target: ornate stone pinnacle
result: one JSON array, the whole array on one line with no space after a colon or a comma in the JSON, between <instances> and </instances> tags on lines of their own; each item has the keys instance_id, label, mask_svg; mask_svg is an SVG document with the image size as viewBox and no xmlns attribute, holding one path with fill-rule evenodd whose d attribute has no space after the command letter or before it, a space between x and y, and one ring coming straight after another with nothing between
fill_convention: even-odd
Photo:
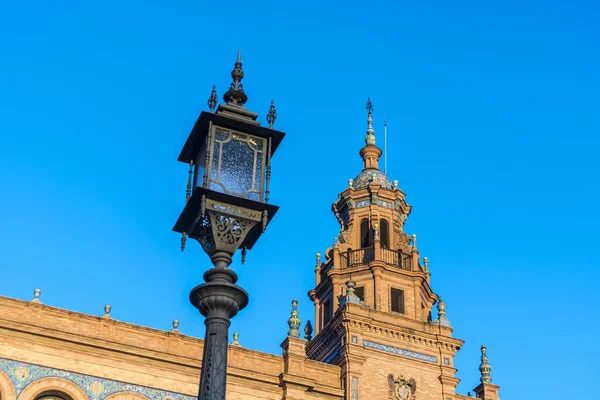
<instances>
[{"instance_id":1,"label":"ornate stone pinnacle","mask_svg":"<svg viewBox=\"0 0 600 400\"><path fill-rule=\"evenodd\" d=\"M398 180L394 180L393 183L393 185L394 189L398 189Z\"/></svg>"},{"instance_id":2,"label":"ornate stone pinnacle","mask_svg":"<svg viewBox=\"0 0 600 400\"><path fill-rule=\"evenodd\" d=\"M372 124L372 112L374 109L369 96L365 109L368 111L368 124L367 135L365 139L366 144L369 145L375 145L375 141L374 130Z\"/></svg>"},{"instance_id":3,"label":"ornate stone pinnacle","mask_svg":"<svg viewBox=\"0 0 600 400\"><path fill-rule=\"evenodd\" d=\"M275 109L275 105L273 100L272 99L271 105L269 111L267 115L267 121L269 124L269 128L271 128L272 129L276 119L277 119L277 113Z\"/></svg>"},{"instance_id":4,"label":"ornate stone pinnacle","mask_svg":"<svg viewBox=\"0 0 600 400\"><path fill-rule=\"evenodd\" d=\"M425 273L430 274L430 272L428 266L428 257L424 257L423 261L424 263L424 272L427 272Z\"/></svg>"},{"instance_id":5,"label":"ornate stone pinnacle","mask_svg":"<svg viewBox=\"0 0 600 400\"><path fill-rule=\"evenodd\" d=\"M292 304L292 309L290 318L288 319L288 323L289 327L288 336L299 338L300 337L300 333L299 329L301 322L298 316L298 309L297 311L298 301L295 299L293 299Z\"/></svg>"},{"instance_id":6,"label":"ornate stone pinnacle","mask_svg":"<svg viewBox=\"0 0 600 400\"><path fill-rule=\"evenodd\" d=\"M360 304L360 299L355 293L355 289L356 283L354 280L350 279L349 280L345 282L346 288L346 295L340 305L347 303Z\"/></svg>"},{"instance_id":7,"label":"ornate stone pinnacle","mask_svg":"<svg viewBox=\"0 0 600 400\"><path fill-rule=\"evenodd\" d=\"M308 320L305 326L304 330L305 334L304 339L308 341L311 341L312 339L313 328L311 324L310 320Z\"/></svg>"},{"instance_id":8,"label":"ornate stone pinnacle","mask_svg":"<svg viewBox=\"0 0 600 400\"><path fill-rule=\"evenodd\" d=\"M41 292L42 291L38 288L37 287L34 291L34 297L31 301L35 303L41 303L40 299L39 299Z\"/></svg>"},{"instance_id":9,"label":"ornate stone pinnacle","mask_svg":"<svg viewBox=\"0 0 600 400\"><path fill-rule=\"evenodd\" d=\"M110 313L112 308L110 304L106 304L104 307L104 311L105 311L104 317L109 318L111 318Z\"/></svg>"},{"instance_id":10,"label":"ornate stone pinnacle","mask_svg":"<svg viewBox=\"0 0 600 400\"><path fill-rule=\"evenodd\" d=\"M232 345L236 346L240 346L240 344L238 340L239 338L239 334L238 332L234 332L233 335L233 340L231 344Z\"/></svg>"},{"instance_id":11,"label":"ornate stone pinnacle","mask_svg":"<svg viewBox=\"0 0 600 400\"><path fill-rule=\"evenodd\" d=\"M241 54L239 50L238 51L237 60L231 73L231 76L233 80L228 91L224 95L224 99L227 104L232 105L243 107L247 100L247 97L244 92L243 86L241 82L244 76L244 73L242 69Z\"/></svg>"},{"instance_id":12,"label":"ornate stone pinnacle","mask_svg":"<svg viewBox=\"0 0 600 400\"><path fill-rule=\"evenodd\" d=\"M447 327L451 327L451 323L450 322L446 316L446 305L441 297L440 297L437 304L438 314L438 319L436 319L433 323L434 325L438 325Z\"/></svg>"},{"instance_id":13,"label":"ornate stone pinnacle","mask_svg":"<svg viewBox=\"0 0 600 400\"><path fill-rule=\"evenodd\" d=\"M418 235L414 234L412 236L412 247L413 251L417 251L417 236Z\"/></svg>"},{"instance_id":14,"label":"ornate stone pinnacle","mask_svg":"<svg viewBox=\"0 0 600 400\"><path fill-rule=\"evenodd\" d=\"M444 302L442 297L440 297L437 305L438 313L439 317L445 316L446 314L445 310L446 308L445 302Z\"/></svg>"},{"instance_id":15,"label":"ornate stone pinnacle","mask_svg":"<svg viewBox=\"0 0 600 400\"><path fill-rule=\"evenodd\" d=\"M213 85L213 87L210 95L208 101L208 106L210 110L211 113L215 111L214 110L217 104L218 100L216 90L216 85Z\"/></svg>"},{"instance_id":16,"label":"ornate stone pinnacle","mask_svg":"<svg viewBox=\"0 0 600 400\"><path fill-rule=\"evenodd\" d=\"M492 381L491 372L492 368L488 361L487 353L487 349L485 345L481 345L481 363L479 368L481 373L481 376L480 381L483 383L491 383Z\"/></svg>"},{"instance_id":17,"label":"ornate stone pinnacle","mask_svg":"<svg viewBox=\"0 0 600 400\"><path fill-rule=\"evenodd\" d=\"M348 182L348 186L353 189L353 185L354 183L353 179L349 179Z\"/></svg>"},{"instance_id":18,"label":"ornate stone pinnacle","mask_svg":"<svg viewBox=\"0 0 600 400\"><path fill-rule=\"evenodd\" d=\"M316 253L316 268L319 269L321 265L321 255L320 253Z\"/></svg>"},{"instance_id":19,"label":"ornate stone pinnacle","mask_svg":"<svg viewBox=\"0 0 600 400\"><path fill-rule=\"evenodd\" d=\"M172 332L177 333L179 332L178 328L179 326L179 322L176 318L174 321L173 319L172 326L173 327L171 331Z\"/></svg>"}]
</instances>

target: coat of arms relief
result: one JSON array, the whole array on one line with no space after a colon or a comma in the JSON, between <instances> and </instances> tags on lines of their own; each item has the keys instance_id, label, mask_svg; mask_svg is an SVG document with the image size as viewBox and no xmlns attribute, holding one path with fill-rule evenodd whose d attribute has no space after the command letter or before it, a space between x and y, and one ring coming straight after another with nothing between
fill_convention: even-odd
<instances>
[{"instance_id":1,"label":"coat of arms relief","mask_svg":"<svg viewBox=\"0 0 600 400\"><path fill-rule=\"evenodd\" d=\"M402 374L396 379L393 374L388 374L388 380L390 391L390 399L395 400L415 400L416 386L416 381L412 378L406 380Z\"/></svg>"}]
</instances>

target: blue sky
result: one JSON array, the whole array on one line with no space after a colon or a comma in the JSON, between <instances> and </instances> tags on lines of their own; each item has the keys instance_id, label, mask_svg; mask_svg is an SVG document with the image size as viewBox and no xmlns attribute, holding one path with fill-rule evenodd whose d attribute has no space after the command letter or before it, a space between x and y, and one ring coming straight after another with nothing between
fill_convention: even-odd
<instances>
[{"instance_id":1,"label":"blue sky","mask_svg":"<svg viewBox=\"0 0 600 400\"><path fill-rule=\"evenodd\" d=\"M0 294L28 300L39 286L45 304L100 315L108 302L116 319L166 330L177 317L185 334L203 337L202 318L186 299L210 261L193 242L182 255L178 235L170 231L184 205L187 167L175 160L214 83L222 96L238 49L242 48L248 109L260 112L263 123L271 100L275 99L279 116L275 126L288 134L273 160L271 201L282 208L243 266L233 264L251 298L249 306L231 323L244 346L275 353L286 334L291 299L298 297L301 320L313 319L313 309L306 294L314 282L314 254L328 248L339 229L329 206L361 168L360 150L366 129L365 100L373 100L376 135L381 141L384 112L388 121L388 173L399 182L414 210L405 229L418 235L421 254L429 257L433 289L444 297L455 336L467 342L456 358L461 394L478 385L479 345L485 343L502 398L583 398L599 375L596 306L599 286L598 225L600 102L598 4L591 1L476 1L302 2L288 5L276 2L129 1L125 2L4 2L0 16L0 132L1 221Z\"/></svg>"}]
</instances>

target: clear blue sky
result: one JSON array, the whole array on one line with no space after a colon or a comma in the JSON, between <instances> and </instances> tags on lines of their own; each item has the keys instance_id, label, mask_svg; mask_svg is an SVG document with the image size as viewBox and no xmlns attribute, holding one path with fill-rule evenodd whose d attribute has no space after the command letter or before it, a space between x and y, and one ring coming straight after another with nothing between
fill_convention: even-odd
<instances>
[{"instance_id":1,"label":"clear blue sky","mask_svg":"<svg viewBox=\"0 0 600 400\"><path fill-rule=\"evenodd\" d=\"M203 337L202 318L188 302L189 289L198 284L210 260L193 242L182 255L177 234L170 231L184 204L187 167L175 160L214 83L220 96L228 85L237 49L242 48L248 107L264 116L273 98L279 114L276 127L289 133L274 158L271 201L282 208L243 266L233 265L251 298L250 305L233 320L232 331L239 331L242 345L277 354L286 335L291 298L299 298L301 320L313 319L313 309L306 294L314 282L314 254L329 247L339 228L329 206L362 167L358 152L364 142L366 97L372 97L377 136L381 140L384 111L388 118L389 176L398 180L414 209L406 231L418 234L421 254L429 256L433 289L445 298L455 336L467 341L456 360L463 394L478 384L479 346L485 342L502 398L584 398L599 375L597 296L599 285L598 225L600 104L599 5L592 1L475 1L303 2L145 1L4 2L0 14L0 175L3 190L0 199L0 294L28 300L39 286L45 304L100 315L106 302L112 304L115 319L167 330L178 317L182 333Z\"/></svg>"}]
</instances>

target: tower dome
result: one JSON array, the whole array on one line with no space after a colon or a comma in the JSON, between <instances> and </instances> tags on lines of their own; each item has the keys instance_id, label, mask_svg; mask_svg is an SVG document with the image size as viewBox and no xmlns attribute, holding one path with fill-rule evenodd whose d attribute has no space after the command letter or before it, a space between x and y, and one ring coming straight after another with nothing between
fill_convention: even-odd
<instances>
[{"instance_id":1,"label":"tower dome","mask_svg":"<svg viewBox=\"0 0 600 400\"><path fill-rule=\"evenodd\" d=\"M353 186L355 190L367 188L369 184L374 184L381 185L383 188L393 190L394 186L393 185L386 175L385 175L378 169L373 168L364 169L359 175L357 175L353 182Z\"/></svg>"}]
</instances>

